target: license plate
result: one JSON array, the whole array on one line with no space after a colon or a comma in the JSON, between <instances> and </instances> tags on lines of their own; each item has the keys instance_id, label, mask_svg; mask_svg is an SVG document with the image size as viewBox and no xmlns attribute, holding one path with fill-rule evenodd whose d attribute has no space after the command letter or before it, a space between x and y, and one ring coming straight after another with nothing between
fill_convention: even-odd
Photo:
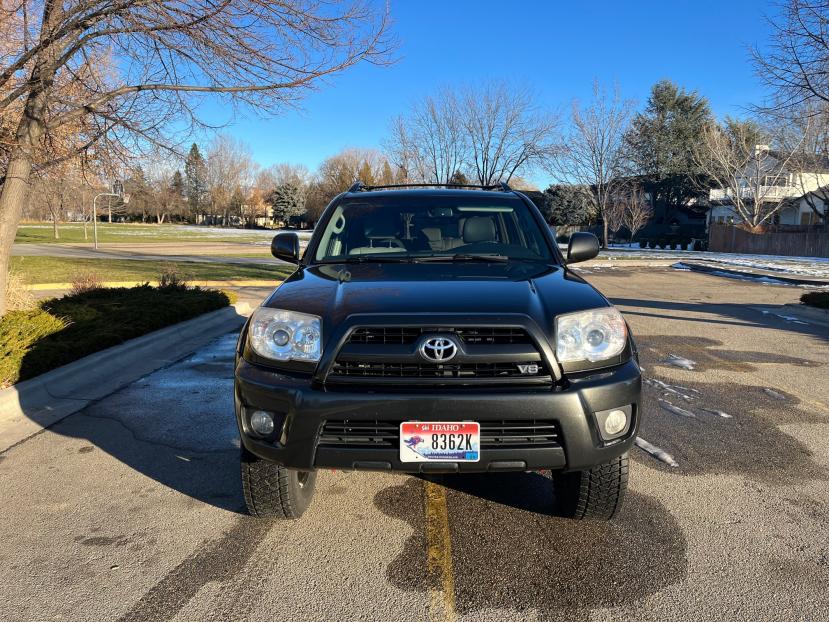
<instances>
[{"instance_id":1,"label":"license plate","mask_svg":"<svg viewBox=\"0 0 829 622\"><path fill-rule=\"evenodd\" d=\"M477 462L480 458L480 424L476 422L420 422L412 421L400 423L400 462L428 462L432 461L447 462Z\"/></svg>"}]
</instances>

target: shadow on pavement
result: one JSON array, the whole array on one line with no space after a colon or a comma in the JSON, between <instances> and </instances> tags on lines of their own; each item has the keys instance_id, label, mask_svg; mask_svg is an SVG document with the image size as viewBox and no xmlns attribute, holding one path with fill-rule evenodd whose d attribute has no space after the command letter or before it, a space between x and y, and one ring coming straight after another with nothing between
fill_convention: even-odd
<instances>
[{"instance_id":1,"label":"shadow on pavement","mask_svg":"<svg viewBox=\"0 0 829 622\"><path fill-rule=\"evenodd\" d=\"M233 407L233 369L236 334L230 333L215 340L188 358L144 377L52 426L48 432L85 440L145 476L194 499L230 511L242 513L244 505L239 474L239 440ZM137 489L137 497L147 493ZM90 451L90 445L80 451Z\"/></svg>"},{"instance_id":2,"label":"shadow on pavement","mask_svg":"<svg viewBox=\"0 0 829 622\"><path fill-rule=\"evenodd\" d=\"M791 316L791 308L780 305L758 305L771 312L764 313L749 304L725 304L698 302L688 302L611 297L610 301L615 305L619 306L624 315L660 318L665 319L709 324L709 323L790 331L829 340L829 326L818 324L804 318L801 323L787 320L780 316ZM703 315L699 318L692 315L680 315L675 312L683 312Z\"/></svg>"},{"instance_id":3,"label":"shadow on pavement","mask_svg":"<svg viewBox=\"0 0 829 622\"><path fill-rule=\"evenodd\" d=\"M463 615L489 609L507 609L527 616L536 610L541 620L586 619L590 609L633 603L684 579L687 571L686 542L679 525L662 504L645 495L629 492L621 514L612 522L577 522L548 515L548 508L553 495L552 480L537 473L446 476L437 481L446 486L451 538L456 610ZM429 579L422 570L427 565L422 481L411 477L405 484L384 489L375 496L375 505L385 514L408 523L413 530L400 555L386 568L387 579L398 588L413 591L427 591Z\"/></svg>"}]
</instances>

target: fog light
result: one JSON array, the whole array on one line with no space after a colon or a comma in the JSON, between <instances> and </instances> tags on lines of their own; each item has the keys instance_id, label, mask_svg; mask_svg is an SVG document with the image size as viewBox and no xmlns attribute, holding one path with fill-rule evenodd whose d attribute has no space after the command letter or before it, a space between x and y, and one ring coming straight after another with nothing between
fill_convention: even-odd
<instances>
[{"instance_id":1,"label":"fog light","mask_svg":"<svg viewBox=\"0 0 829 622\"><path fill-rule=\"evenodd\" d=\"M254 432L262 436L268 436L274 431L275 425L273 416L271 413L263 411L254 411L250 417L250 425Z\"/></svg>"},{"instance_id":2,"label":"fog light","mask_svg":"<svg viewBox=\"0 0 829 622\"><path fill-rule=\"evenodd\" d=\"M601 439L606 442L615 440L624 436L628 433L633 422L633 410L632 405L627 405L605 410L595 412L596 422Z\"/></svg>"},{"instance_id":3,"label":"fog light","mask_svg":"<svg viewBox=\"0 0 829 622\"><path fill-rule=\"evenodd\" d=\"M608 436L614 436L621 432L625 429L627 422L627 414L622 410L616 409L609 412L604 423L604 430Z\"/></svg>"}]
</instances>

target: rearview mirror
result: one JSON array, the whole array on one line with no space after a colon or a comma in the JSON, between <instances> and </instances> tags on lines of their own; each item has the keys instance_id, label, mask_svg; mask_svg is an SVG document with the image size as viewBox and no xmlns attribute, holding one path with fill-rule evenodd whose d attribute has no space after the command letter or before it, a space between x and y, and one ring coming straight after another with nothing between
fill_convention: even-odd
<instances>
[{"instance_id":1,"label":"rearview mirror","mask_svg":"<svg viewBox=\"0 0 829 622\"><path fill-rule=\"evenodd\" d=\"M291 263L299 264L300 249L299 236L293 232L284 232L275 235L271 243L271 251L273 256L277 259Z\"/></svg>"},{"instance_id":2,"label":"rearview mirror","mask_svg":"<svg viewBox=\"0 0 829 622\"><path fill-rule=\"evenodd\" d=\"M586 261L595 258L599 252L599 240L594 234L586 232L577 232L570 235L566 260L568 264Z\"/></svg>"}]
</instances>

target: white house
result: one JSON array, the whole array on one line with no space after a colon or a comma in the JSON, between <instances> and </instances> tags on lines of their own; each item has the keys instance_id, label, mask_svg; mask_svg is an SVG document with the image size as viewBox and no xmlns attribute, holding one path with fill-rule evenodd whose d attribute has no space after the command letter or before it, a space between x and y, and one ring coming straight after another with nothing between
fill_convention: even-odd
<instances>
[{"instance_id":1,"label":"white house","mask_svg":"<svg viewBox=\"0 0 829 622\"><path fill-rule=\"evenodd\" d=\"M799 225L815 224L820 221L810 206L810 202L825 213L829 199L829 162L817 161L807 165L790 160L781 164L782 156L764 145L756 145L755 157L738 180L737 188L715 188L710 190L709 197L710 207L707 219L708 223L739 223L742 219L734 208L733 200L736 191L744 202L753 202L756 198L769 209L781 208L768 220L769 224Z\"/></svg>"}]
</instances>

